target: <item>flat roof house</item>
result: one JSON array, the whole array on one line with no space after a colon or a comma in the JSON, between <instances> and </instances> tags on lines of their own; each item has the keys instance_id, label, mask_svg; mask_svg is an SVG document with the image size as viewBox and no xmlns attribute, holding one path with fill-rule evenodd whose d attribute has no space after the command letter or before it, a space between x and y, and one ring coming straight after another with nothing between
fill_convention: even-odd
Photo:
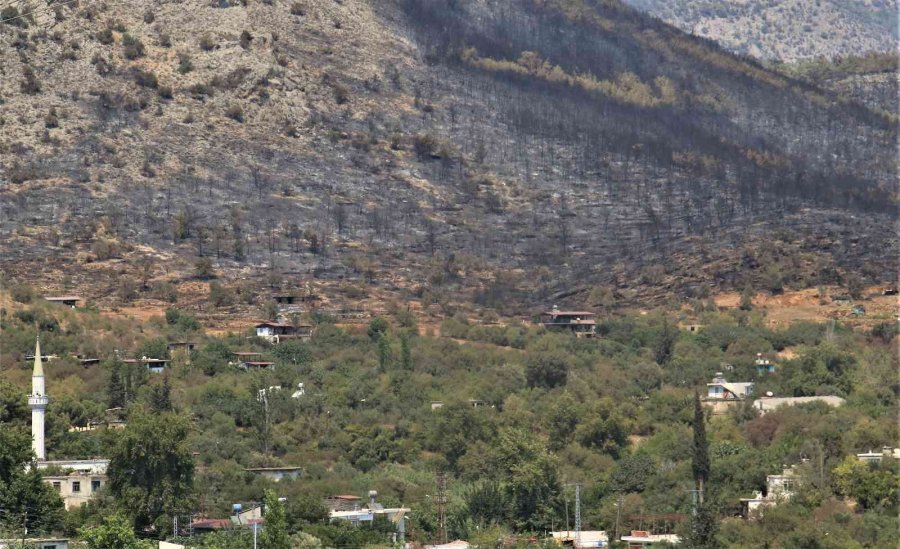
<instances>
[{"instance_id":1,"label":"flat roof house","mask_svg":"<svg viewBox=\"0 0 900 549\"><path fill-rule=\"evenodd\" d=\"M290 466L286 466L284 467L272 467L250 468L246 468L245 471L264 477L277 482L285 478L294 479L301 475L302 471L302 467Z\"/></svg>"},{"instance_id":2,"label":"flat roof house","mask_svg":"<svg viewBox=\"0 0 900 549\"><path fill-rule=\"evenodd\" d=\"M132 364L139 364L145 367L149 371L153 373L162 373L168 365L170 360L141 357L140 359L127 359L122 362Z\"/></svg>"},{"instance_id":3,"label":"flat roof house","mask_svg":"<svg viewBox=\"0 0 900 549\"><path fill-rule=\"evenodd\" d=\"M755 384L751 382L730 382L726 380L721 372L717 372L711 383L707 384L708 390L707 395L703 400L706 405L712 408L714 414L719 414L724 413L733 406L743 401L752 395L754 390Z\"/></svg>"},{"instance_id":4,"label":"flat roof house","mask_svg":"<svg viewBox=\"0 0 900 549\"><path fill-rule=\"evenodd\" d=\"M255 326L257 336L275 344L292 339L299 339L303 340L310 339L313 334L313 326L308 324L303 324L296 326L285 323L267 321L260 323Z\"/></svg>"},{"instance_id":5,"label":"flat roof house","mask_svg":"<svg viewBox=\"0 0 900 549\"><path fill-rule=\"evenodd\" d=\"M67 510L79 507L94 497L107 482L107 476L103 474L94 474L78 472L74 472L66 475L49 475L43 477L43 481L51 485L59 494Z\"/></svg>"},{"instance_id":6,"label":"flat roof house","mask_svg":"<svg viewBox=\"0 0 900 549\"><path fill-rule=\"evenodd\" d=\"M45 296L45 300L52 303L56 303L64 305L72 308L76 307L78 302L81 301L81 298L76 296Z\"/></svg>"},{"instance_id":7,"label":"flat roof house","mask_svg":"<svg viewBox=\"0 0 900 549\"><path fill-rule=\"evenodd\" d=\"M568 330L578 337L593 337L596 333L596 314L591 312L583 311L560 311L555 305L551 311L546 311L541 314L540 322L545 328L559 330Z\"/></svg>"},{"instance_id":8,"label":"flat roof house","mask_svg":"<svg viewBox=\"0 0 900 549\"><path fill-rule=\"evenodd\" d=\"M36 549L69 549L69 540L65 538L24 538L24 547ZM22 547L22 539L0 539L0 549L7 549L11 547Z\"/></svg>"}]
</instances>

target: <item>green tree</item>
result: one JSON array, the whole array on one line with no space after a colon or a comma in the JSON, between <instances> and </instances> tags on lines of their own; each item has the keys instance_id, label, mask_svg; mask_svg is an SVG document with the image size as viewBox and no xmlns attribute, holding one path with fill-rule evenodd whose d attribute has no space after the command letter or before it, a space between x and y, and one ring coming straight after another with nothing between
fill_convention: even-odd
<instances>
[{"instance_id":1,"label":"green tree","mask_svg":"<svg viewBox=\"0 0 900 549\"><path fill-rule=\"evenodd\" d=\"M525 369L526 381L529 387L547 388L547 389L563 385L566 383L569 367L568 358L564 353L557 351L540 351L529 355L526 361Z\"/></svg>"},{"instance_id":2,"label":"green tree","mask_svg":"<svg viewBox=\"0 0 900 549\"><path fill-rule=\"evenodd\" d=\"M291 544L288 532L284 506L273 490L266 490L264 498L264 512L265 526L261 533L259 541L261 549L291 549Z\"/></svg>"},{"instance_id":3,"label":"green tree","mask_svg":"<svg viewBox=\"0 0 900 549\"><path fill-rule=\"evenodd\" d=\"M79 535L86 544L88 549L149 549L153 547L152 543L140 540L136 536L133 528L127 518L120 514L114 514L104 518L102 524L94 526L84 526L79 531Z\"/></svg>"},{"instance_id":4,"label":"green tree","mask_svg":"<svg viewBox=\"0 0 900 549\"><path fill-rule=\"evenodd\" d=\"M414 369L412 359L408 333L403 332L400 339L401 347L401 361L403 370L407 371L411 371Z\"/></svg>"},{"instance_id":5,"label":"green tree","mask_svg":"<svg viewBox=\"0 0 900 549\"><path fill-rule=\"evenodd\" d=\"M627 445L630 428L629 422L618 412L613 402L608 399L604 399L593 406L588 419L579 425L575 433L576 438L582 445L610 455L618 458L621 449Z\"/></svg>"},{"instance_id":6,"label":"green tree","mask_svg":"<svg viewBox=\"0 0 900 549\"><path fill-rule=\"evenodd\" d=\"M380 371L385 372L391 367L392 360L391 343L389 336L382 334L378 341L377 346L378 362Z\"/></svg>"},{"instance_id":7,"label":"green tree","mask_svg":"<svg viewBox=\"0 0 900 549\"><path fill-rule=\"evenodd\" d=\"M379 316L372 319L367 328L367 335L374 341L380 339L382 335L388 333L390 326L388 322L385 318Z\"/></svg>"},{"instance_id":8,"label":"green tree","mask_svg":"<svg viewBox=\"0 0 900 549\"><path fill-rule=\"evenodd\" d=\"M108 475L110 491L134 521L135 526L139 531L155 524L158 532L167 530L161 528L171 515L190 512L194 466L190 448L186 442L190 427L186 418L174 413L148 414L137 412L130 417L128 425L111 452Z\"/></svg>"},{"instance_id":9,"label":"green tree","mask_svg":"<svg viewBox=\"0 0 900 549\"><path fill-rule=\"evenodd\" d=\"M122 366L120 362L116 361L110 365L110 373L107 388L107 402L110 408L124 407L126 403L126 390L124 381L121 374Z\"/></svg>"},{"instance_id":10,"label":"green tree","mask_svg":"<svg viewBox=\"0 0 900 549\"><path fill-rule=\"evenodd\" d=\"M739 309L744 311L748 311L752 310L753 303L752 302L755 293L752 288L748 286L744 290L741 295L739 305Z\"/></svg>"},{"instance_id":11,"label":"green tree","mask_svg":"<svg viewBox=\"0 0 900 549\"><path fill-rule=\"evenodd\" d=\"M35 467L25 468L35 459L31 447L31 436L24 428L10 428L5 424L0 431L0 510L0 529L18 533L24 526L32 534L45 534L61 526L63 517L63 504L58 494L50 485L43 482L41 475Z\"/></svg>"}]
</instances>

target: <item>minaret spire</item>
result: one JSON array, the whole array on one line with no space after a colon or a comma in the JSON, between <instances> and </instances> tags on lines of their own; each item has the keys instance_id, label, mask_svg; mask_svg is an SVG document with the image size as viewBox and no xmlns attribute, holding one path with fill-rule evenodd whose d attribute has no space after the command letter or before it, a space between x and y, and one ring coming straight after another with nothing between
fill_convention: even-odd
<instances>
[{"instance_id":1,"label":"minaret spire","mask_svg":"<svg viewBox=\"0 0 900 549\"><path fill-rule=\"evenodd\" d=\"M45 412L49 399L46 394L45 383L45 378L43 369L39 337L36 340L34 364L32 379L32 393L29 397L28 401L32 411L32 448L38 460L46 460L45 445L45 432L44 434Z\"/></svg>"}]
</instances>

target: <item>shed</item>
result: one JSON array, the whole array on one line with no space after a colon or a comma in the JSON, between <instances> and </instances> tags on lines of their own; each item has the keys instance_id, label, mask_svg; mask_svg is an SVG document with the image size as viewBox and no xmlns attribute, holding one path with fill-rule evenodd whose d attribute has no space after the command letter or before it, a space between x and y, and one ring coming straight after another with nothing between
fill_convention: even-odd
<instances>
[{"instance_id":1,"label":"shed","mask_svg":"<svg viewBox=\"0 0 900 549\"><path fill-rule=\"evenodd\" d=\"M62 296L45 296L45 300L52 303L56 303L60 304L74 308L81 299L80 297L68 295Z\"/></svg>"}]
</instances>

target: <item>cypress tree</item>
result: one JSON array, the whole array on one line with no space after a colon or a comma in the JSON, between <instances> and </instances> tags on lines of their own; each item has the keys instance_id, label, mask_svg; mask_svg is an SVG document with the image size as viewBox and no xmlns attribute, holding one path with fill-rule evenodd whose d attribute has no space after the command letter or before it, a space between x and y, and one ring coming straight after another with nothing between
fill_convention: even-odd
<instances>
[{"instance_id":1,"label":"cypress tree","mask_svg":"<svg viewBox=\"0 0 900 549\"><path fill-rule=\"evenodd\" d=\"M120 373L120 367L119 363L116 363L111 366L111 370L107 390L108 404L110 408L124 407L126 398L126 389Z\"/></svg>"},{"instance_id":2,"label":"cypress tree","mask_svg":"<svg viewBox=\"0 0 900 549\"><path fill-rule=\"evenodd\" d=\"M692 470L701 505L704 500L704 492L709 476L710 468L710 464L708 452L708 443L705 430L705 417L700 399L699 392L695 390L694 407L693 434L693 447Z\"/></svg>"},{"instance_id":3,"label":"cypress tree","mask_svg":"<svg viewBox=\"0 0 900 549\"><path fill-rule=\"evenodd\" d=\"M413 366L410 347L409 342L409 336L406 332L401 335L401 354L402 366L404 370L409 371L413 370Z\"/></svg>"}]
</instances>

